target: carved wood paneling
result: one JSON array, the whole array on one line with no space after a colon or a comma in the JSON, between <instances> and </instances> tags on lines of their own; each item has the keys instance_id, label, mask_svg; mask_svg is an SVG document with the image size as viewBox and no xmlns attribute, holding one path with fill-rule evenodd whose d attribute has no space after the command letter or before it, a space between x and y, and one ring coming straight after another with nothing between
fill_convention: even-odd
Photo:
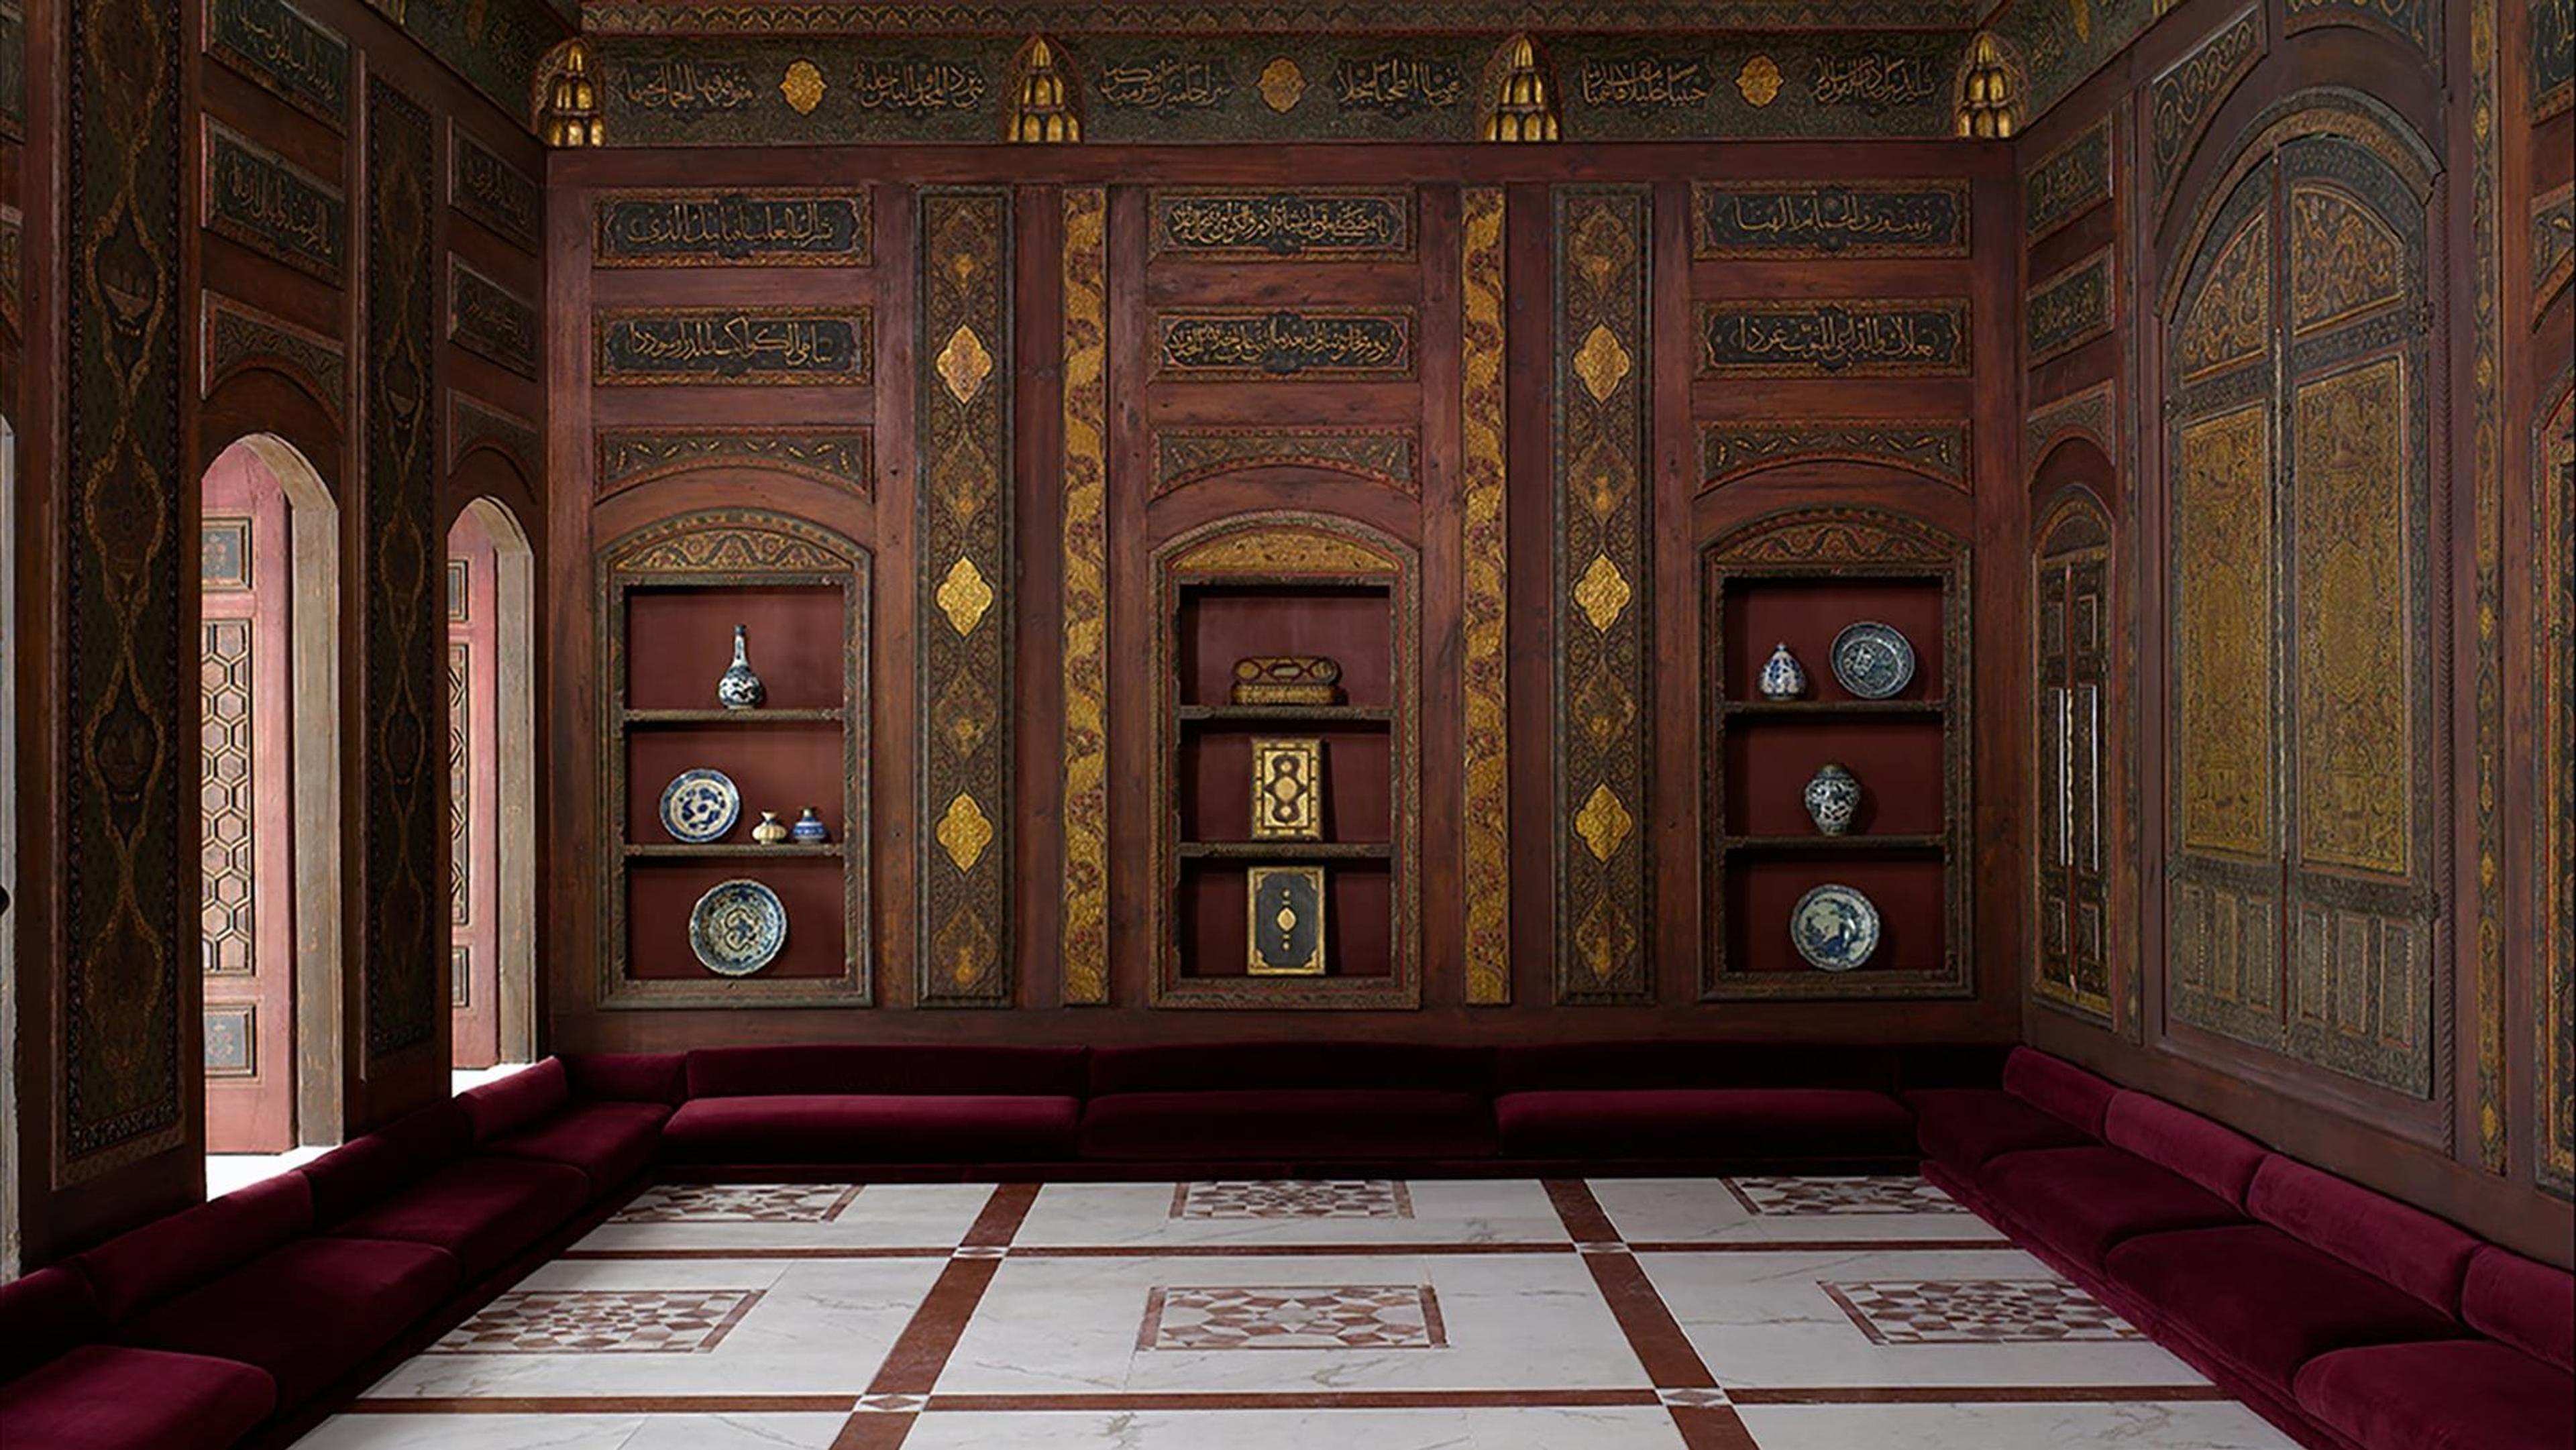
<instances>
[{"instance_id":1,"label":"carved wood paneling","mask_svg":"<svg viewBox=\"0 0 2576 1450\"><path fill-rule=\"evenodd\" d=\"M725 467L779 472L820 482L865 497L872 492L874 459L872 430L863 426L769 426L761 427L706 427L603 430L596 439L595 491L603 498L645 482L698 469Z\"/></svg>"},{"instance_id":2,"label":"carved wood paneling","mask_svg":"<svg viewBox=\"0 0 2576 1450\"><path fill-rule=\"evenodd\" d=\"M364 1048L372 1061L431 1044L447 1009L437 980L447 954L446 914L433 903L446 842L432 734L440 692L437 634L443 614L435 495L439 465L432 350L436 332L435 134L430 113L386 79L374 78L367 105L367 479L363 509L361 718L366 735L362 776L364 914L361 938L365 975Z\"/></svg>"},{"instance_id":3,"label":"carved wood paneling","mask_svg":"<svg viewBox=\"0 0 2576 1450\"><path fill-rule=\"evenodd\" d=\"M1652 787L1646 723L1652 719L1650 614L1651 548L1646 323L1651 201L1645 188L1570 186L1555 191L1557 313L1553 343L1556 405L1553 718L1555 731L1556 995L1563 1004L1652 1001L1651 864L1646 823Z\"/></svg>"},{"instance_id":4,"label":"carved wood paneling","mask_svg":"<svg viewBox=\"0 0 2576 1450\"><path fill-rule=\"evenodd\" d=\"M920 770L916 1000L920 1005L1008 1006L1013 997L1014 756L1012 642L1016 590L1011 520L1013 355L1010 313L1012 205L1006 188L924 189L918 203L920 329L915 350L920 469L916 575Z\"/></svg>"},{"instance_id":5,"label":"carved wood paneling","mask_svg":"<svg viewBox=\"0 0 2576 1450\"><path fill-rule=\"evenodd\" d=\"M1510 926L1508 675L1505 620L1509 588L1505 370L1507 354L1504 257L1505 197L1500 188L1478 187L1463 192L1461 233L1461 547L1464 575L1460 622L1464 708L1462 772L1464 859L1461 881L1467 1001L1478 1006L1508 1004L1512 994Z\"/></svg>"},{"instance_id":6,"label":"carved wood paneling","mask_svg":"<svg viewBox=\"0 0 2576 1450\"><path fill-rule=\"evenodd\" d=\"M2261 60L2267 46L2262 7L2254 6L2242 11L2151 82L2148 129L2152 189L2160 206L2170 201L2174 183L2226 98Z\"/></svg>"},{"instance_id":7,"label":"carved wood paneling","mask_svg":"<svg viewBox=\"0 0 2576 1450\"><path fill-rule=\"evenodd\" d=\"M201 391L207 397L237 373L264 368L286 378L315 400L337 424L344 414L347 383L345 349L338 340L301 327L230 298L210 292L204 293L201 320Z\"/></svg>"},{"instance_id":8,"label":"carved wood paneling","mask_svg":"<svg viewBox=\"0 0 2576 1450\"><path fill-rule=\"evenodd\" d=\"M1108 639L1107 408L1107 194L1101 187L1073 187L1063 197L1063 433L1062 535L1063 571L1062 680L1064 699L1060 811L1064 882L1059 940L1067 1004L1102 1005L1109 1001Z\"/></svg>"},{"instance_id":9,"label":"carved wood paneling","mask_svg":"<svg viewBox=\"0 0 2576 1450\"><path fill-rule=\"evenodd\" d=\"M59 173L68 276L113 277L116 285L62 288L62 483L69 506L56 510L58 680L60 840L55 882L62 1035L55 1140L58 1182L77 1182L183 1142L182 1033L189 1029L183 973L196 972L195 871L181 848L197 643L184 623L197 576L181 435L183 155L183 6L166 0L90 0L62 11L60 99L69 114Z\"/></svg>"},{"instance_id":10,"label":"carved wood paneling","mask_svg":"<svg viewBox=\"0 0 2576 1450\"><path fill-rule=\"evenodd\" d=\"M2035 242L2097 206L2112 199L2114 187L2113 144L2110 118L2106 116L2059 146L2023 173L2024 239Z\"/></svg>"},{"instance_id":11,"label":"carved wood paneling","mask_svg":"<svg viewBox=\"0 0 2576 1450\"><path fill-rule=\"evenodd\" d=\"M345 129L351 68L349 46L344 37L286 0L210 0L204 7L205 51L264 90L338 131Z\"/></svg>"},{"instance_id":12,"label":"carved wood paneling","mask_svg":"<svg viewBox=\"0 0 2576 1450\"><path fill-rule=\"evenodd\" d=\"M1969 427L1964 423L1819 419L1793 422L1728 421L1703 423L1700 429L1701 489L1716 488L1787 464L1816 461L1840 461L1872 463L1909 471L1963 490L1968 487Z\"/></svg>"}]
</instances>

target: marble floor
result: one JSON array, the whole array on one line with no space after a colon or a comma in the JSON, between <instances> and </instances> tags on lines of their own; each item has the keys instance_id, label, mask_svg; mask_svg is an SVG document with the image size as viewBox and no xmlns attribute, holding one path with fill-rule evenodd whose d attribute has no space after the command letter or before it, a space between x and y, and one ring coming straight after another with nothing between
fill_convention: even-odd
<instances>
[{"instance_id":1,"label":"marble floor","mask_svg":"<svg viewBox=\"0 0 2576 1450\"><path fill-rule=\"evenodd\" d=\"M1670 1450L2284 1450L2293 1442L1919 1179L1746 1178L1712 1180L964 1185L748 1185L654 1187L302 1440L307 1450Z\"/></svg>"}]
</instances>

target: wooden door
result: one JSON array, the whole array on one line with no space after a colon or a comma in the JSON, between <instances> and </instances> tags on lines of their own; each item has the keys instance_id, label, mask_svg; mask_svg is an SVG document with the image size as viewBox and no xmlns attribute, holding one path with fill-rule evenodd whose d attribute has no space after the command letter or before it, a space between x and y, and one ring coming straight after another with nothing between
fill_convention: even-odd
<instances>
[{"instance_id":1,"label":"wooden door","mask_svg":"<svg viewBox=\"0 0 2576 1450\"><path fill-rule=\"evenodd\" d=\"M470 511L460 516L448 537L446 673L452 869L450 971L453 1067L464 1069L490 1068L500 1060L498 1002L499 935L496 663L497 553L487 527Z\"/></svg>"},{"instance_id":2,"label":"wooden door","mask_svg":"<svg viewBox=\"0 0 2576 1450\"><path fill-rule=\"evenodd\" d=\"M216 461L205 482L201 685L202 945L207 1150L212 1153L275 1153L295 1147L292 743L289 621L290 573L284 498L278 482L248 449L236 446Z\"/></svg>"}]
</instances>

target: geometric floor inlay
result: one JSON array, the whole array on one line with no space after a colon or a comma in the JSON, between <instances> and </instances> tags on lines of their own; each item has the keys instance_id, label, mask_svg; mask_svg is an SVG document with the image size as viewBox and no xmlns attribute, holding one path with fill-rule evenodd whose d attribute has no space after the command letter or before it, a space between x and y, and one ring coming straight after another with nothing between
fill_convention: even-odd
<instances>
[{"instance_id":1,"label":"geometric floor inlay","mask_svg":"<svg viewBox=\"0 0 2576 1450\"><path fill-rule=\"evenodd\" d=\"M762 1290L538 1290L506 1293L423 1352L431 1354L572 1354L695 1353L712 1350L762 1297Z\"/></svg>"},{"instance_id":2,"label":"geometric floor inlay","mask_svg":"<svg viewBox=\"0 0 2576 1450\"><path fill-rule=\"evenodd\" d=\"M1409 1219L1415 1217L1409 1190L1402 1182L1383 1180L1304 1181L1223 1181L1184 1183L1175 1188L1170 1218L1176 1220L1330 1220Z\"/></svg>"},{"instance_id":3,"label":"geometric floor inlay","mask_svg":"<svg viewBox=\"0 0 2576 1450\"><path fill-rule=\"evenodd\" d=\"M745 1223L806 1224L835 1222L861 1193L858 1185L822 1184L681 1184L652 1187L608 1221L615 1224L700 1223Z\"/></svg>"},{"instance_id":4,"label":"geometric floor inlay","mask_svg":"<svg viewBox=\"0 0 2576 1450\"><path fill-rule=\"evenodd\" d=\"M2057 1279L1988 1280L1828 1282L1818 1284L1872 1342L1883 1345L2048 1343L2139 1340L2142 1334L2074 1285Z\"/></svg>"},{"instance_id":5,"label":"geometric floor inlay","mask_svg":"<svg viewBox=\"0 0 2576 1450\"><path fill-rule=\"evenodd\" d=\"M1808 1216L1918 1214L1967 1214L1967 1209L1921 1178L1888 1176L1839 1178L1750 1176L1724 1179L1727 1188L1749 1213L1766 1216Z\"/></svg>"},{"instance_id":6,"label":"geometric floor inlay","mask_svg":"<svg viewBox=\"0 0 2576 1450\"><path fill-rule=\"evenodd\" d=\"M1396 1349L1436 1349L1448 1347L1435 1293L1429 1286L1409 1284L1386 1286L1280 1287L1169 1287L1150 1290L1138 1342L1139 1350Z\"/></svg>"}]
</instances>

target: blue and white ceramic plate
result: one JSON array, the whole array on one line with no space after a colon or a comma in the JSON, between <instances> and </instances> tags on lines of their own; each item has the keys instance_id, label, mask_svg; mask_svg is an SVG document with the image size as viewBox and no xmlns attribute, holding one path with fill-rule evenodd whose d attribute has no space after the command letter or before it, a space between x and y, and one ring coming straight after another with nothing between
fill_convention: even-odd
<instances>
[{"instance_id":1,"label":"blue and white ceramic plate","mask_svg":"<svg viewBox=\"0 0 2576 1450\"><path fill-rule=\"evenodd\" d=\"M1910 642L1898 631L1883 623L1864 621L1849 626L1838 635L1831 650L1831 666L1837 679L1852 695L1869 700L1888 699L1902 691L1914 678L1916 661Z\"/></svg>"},{"instance_id":2,"label":"blue and white ceramic plate","mask_svg":"<svg viewBox=\"0 0 2576 1450\"><path fill-rule=\"evenodd\" d=\"M736 786L724 773L711 769L691 769L675 777L661 794L659 810L663 826L676 841L689 844L708 844L722 839L736 824L740 811L740 798Z\"/></svg>"},{"instance_id":3,"label":"blue and white ceramic plate","mask_svg":"<svg viewBox=\"0 0 2576 1450\"><path fill-rule=\"evenodd\" d=\"M758 881L739 878L722 882L708 890L697 902L690 916L690 944L696 956L709 970L725 977L740 977L756 973L776 959L786 943L788 922L783 903L773 890Z\"/></svg>"},{"instance_id":4,"label":"blue and white ceramic plate","mask_svg":"<svg viewBox=\"0 0 2576 1450\"><path fill-rule=\"evenodd\" d=\"M1849 971L1863 966L1878 947L1881 936L1881 920L1877 910L1865 895L1848 886L1828 883L1810 890L1796 907L1789 926L1795 950L1811 965L1829 972Z\"/></svg>"}]
</instances>

